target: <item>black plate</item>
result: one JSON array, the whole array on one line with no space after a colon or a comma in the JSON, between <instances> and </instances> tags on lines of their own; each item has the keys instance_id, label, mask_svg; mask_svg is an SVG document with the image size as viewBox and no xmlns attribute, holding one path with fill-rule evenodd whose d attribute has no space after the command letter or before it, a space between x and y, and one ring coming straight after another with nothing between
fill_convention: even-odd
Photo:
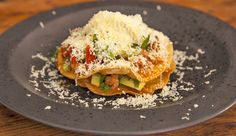
<instances>
[{"instance_id":1,"label":"black plate","mask_svg":"<svg viewBox=\"0 0 236 136\"><path fill-rule=\"evenodd\" d=\"M197 11L177 6L165 4L158 4L162 7L160 11L156 9L157 3L153 3L137 1L108 1L104 2L97 2L82 4L56 9L56 15L52 15L51 11L40 14L20 23L1 35L0 40L0 58L1 62L0 71L0 100L2 104L22 115L48 125L78 132L85 132L101 134L132 134L134 135L156 133L168 131L185 127L199 123L215 116L224 111L234 104L236 99L236 77L236 53L233 52L236 50L236 31L230 26L215 18ZM189 48L189 54L196 52L199 47L206 51L204 57L200 57L201 62L210 69L218 69L209 79L210 85L202 84L204 79L203 76L204 70L201 72L189 72L186 76L186 80L191 81L196 85L195 89L189 92L182 100L168 104L158 108L152 108L140 110L136 110L131 108L111 109L108 107L101 110L95 108L77 107L67 104L63 104L59 102L55 102L55 98L49 97L44 93L49 90L44 90L40 92L35 91L31 84L28 82L29 78L30 68L34 63L30 57L38 52L45 54L52 53L59 44L67 37L69 28L74 28L78 26L83 26L94 13L105 9L113 11L119 11L126 14L142 14L145 9L148 14L143 16L143 20L149 25L154 28L164 32L173 41L179 41L175 48L176 49L184 50L187 45ZM191 109L191 120L182 120L181 117L187 112L190 107ZM45 28L41 28L39 24L40 20L45 24ZM52 110L43 110L48 105L52 106ZM199 108L193 108L193 104L198 104ZM146 119L140 119L140 115L146 116ZM30 98L25 95L29 93L33 94Z\"/></svg>"}]
</instances>

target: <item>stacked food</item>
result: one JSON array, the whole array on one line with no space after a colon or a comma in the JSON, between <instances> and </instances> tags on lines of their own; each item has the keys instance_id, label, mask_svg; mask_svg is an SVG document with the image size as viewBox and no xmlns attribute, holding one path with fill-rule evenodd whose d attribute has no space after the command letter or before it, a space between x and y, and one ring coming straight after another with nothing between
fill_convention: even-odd
<instances>
[{"instance_id":1,"label":"stacked food","mask_svg":"<svg viewBox=\"0 0 236 136\"><path fill-rule=\"evenodd\" d=\"M175 70L175 64L173 60L173 46L169 38L162 33L147 26L142 20L141 15L128 16L118 12L100 11L92 17L88 23L83 27L72 30L69 37L62 43L57 55L57 66L62 75L75 80L77 85L87 88L94 93L99 95L108 96L125 93L134 94L141 94L146 93L153 94L155 90L163 88L168 82L170 75Z\"/></svg>"}]
</instances>

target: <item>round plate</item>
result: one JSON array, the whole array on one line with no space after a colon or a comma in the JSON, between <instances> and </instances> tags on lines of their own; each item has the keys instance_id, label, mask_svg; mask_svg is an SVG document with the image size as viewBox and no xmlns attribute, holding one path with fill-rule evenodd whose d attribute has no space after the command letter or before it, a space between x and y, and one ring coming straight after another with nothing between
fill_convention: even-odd
<instances>
[{"instance_id":1,"label":"round plate","mask_svg":"<svg viewBox=\"0 0 236 136\"><path fill-rule=\"evenodd\" d=\"M236 70L236 55L234 52L236 49L236 31L231 27L215 18L197 11L177 6L159 3L161 10L157 10L155 3L136 1L107 1L103 2L97 2L80 4L62 8L56 9L56 16L49 11L37 15L20 23L1 35L0 40L0 58L1 62L0 71L0 100L3 105L24 116L43 123L52 126L74 131L101 134L125 134L136 135L156 133L168 131L185 127L204 121L215 116L224 111L234 104L236 99L236 84L235 80ZM125 14L142 14L145 9L148 15L142 15L145 23L152 27L165 33L173 41L178 41L174 48L184 51L187 45L189 47L188 54L194 54L198 48L206 50L204 56L199 58L202 63L209 67L197 72L190 72L186 73L186 81L191 81L196 85L195 89L189 92L183 93L184 97L182 100L158 107L138 110L130 108L113 109L109 108L99 109L94 108L78 107L58 102L43 93L49 90L43 90L37 93L29 82L30 68L34 63L30 57L38 52L45 54L52 53L69 34L68 30L76 27L85 25L89 19L94 14L101 10L119 11ZM218 69L209 79L210 85L202 84L205 80L203 74L209 72L209 69ZM190 120L184 120L180 118L187 112L190 107L192 109ZM52 110L43 110L48 105L52 106ZM38 22L43 22L45 27L41 28ZM29 93L33 94L30 98L25 95ZM194 103L198 105L198 108L193 108ZM140 115L147 116L141 120ZM85 90L80 88L81 91Z\"/></svg>"}]
</instances>

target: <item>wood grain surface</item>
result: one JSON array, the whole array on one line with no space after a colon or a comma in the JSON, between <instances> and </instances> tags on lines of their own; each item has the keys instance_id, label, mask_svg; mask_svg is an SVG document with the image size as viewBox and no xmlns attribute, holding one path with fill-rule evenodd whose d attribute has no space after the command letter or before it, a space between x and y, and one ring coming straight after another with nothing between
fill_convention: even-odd
<instances>
[{"instance_id":1,"label":"wood grain surface","mask_svg":"<svg viewBox=\"0 0 236 136\"><path fill-rule=\"evenodd\" d=\"M2 33L9 28L23 20L40 12L55 8L63 6L82 2L86 2L86 0L0 0L0 33ZM0 136L64 136L87 136L87 134L80 134L59 129L50 127L36 122L28 119L22 116L17 114L0 104ZM155 136L194 136L236 136L236 105L225 112L218 116L214 118L200 124L187 128L169 132L156 135ZM226 22L230 24L236 29L236 0L159 0L162 2L180 5L200 10L207 13L217 17Z\"/></svg>"}]
</instances>

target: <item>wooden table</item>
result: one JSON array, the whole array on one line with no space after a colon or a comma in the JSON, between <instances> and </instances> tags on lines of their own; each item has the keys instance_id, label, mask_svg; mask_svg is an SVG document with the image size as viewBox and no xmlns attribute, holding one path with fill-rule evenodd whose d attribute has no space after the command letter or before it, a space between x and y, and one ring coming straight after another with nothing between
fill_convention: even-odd
<instances>
[{"instance_id":1,"label":"wooden table","mask_svg":"<svg viewBox=\"0 0 236 136\"><path fill-rule=\"evenodd\" d=\"M87 1L85 0L23 0L0 0L0 33L2 33L15 24L21 21L42 11L48 10L53 8ZM22 116L17 114L0 104L0 136L17 136L21 135L26 136L47 136L52 135L61 136L65 136L83 135L47 126L28 119ZM236 105L231 108L222 114L216 117L198 125L191 127L187 128L166 133L160 134L158 135L169 136L177 136L181 135L192 136L231 136L236 136ZM236 0L163 0L163 2L181 5L189 7L203 11L219 18L230 24L236 28Z\"/></svg>"}]
</instances>

